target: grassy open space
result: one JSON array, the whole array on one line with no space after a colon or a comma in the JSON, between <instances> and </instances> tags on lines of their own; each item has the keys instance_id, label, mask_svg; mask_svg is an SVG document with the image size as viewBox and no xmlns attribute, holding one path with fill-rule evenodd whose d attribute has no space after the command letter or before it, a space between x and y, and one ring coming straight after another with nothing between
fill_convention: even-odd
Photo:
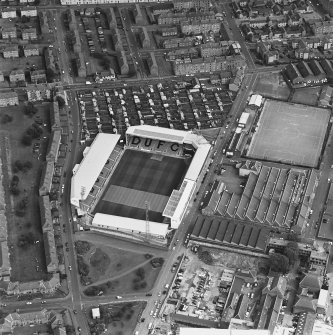
<instances>
[{"instance_id":1,"label":"grassy open space","mask_svg":"<svg viewBox=\"0 0 333 335\"><path fill-rule=\"evenodd\" d=\"M109 279L115 276L118 276L147 261L147 259L144 254L136 253L125 250L110 247L103 245L94 245L90 244L89 249L84 253L79 253L82 257L84 262L87 266L88 274L82 279L83 283L88 282L91 284Z\"/></svg>"},{"instance_id":2,"label":"grassy open space","mask_svg":"<svg viewBox=\"0 0 333 335\"><path fill-rule=\"evenodd\" d=\"M23 113L23 106L0 108L0 119L1 123L0 132L0 151L3 169L3 177L6 184L11 186L6 189L6 214L8 226L8 244L11 252L10 259L12 269L11 274L11 280L14 281L18 280L23 282L43 279L47 277L39 207L38 187L39 187L42 165L41 159L45 159L45 154L47 147L47 139L49 132L47 128L43 126L43 133L41 136L39 154L33 154L32 149L32 145L28 146L24 146L21 142L22 137L27 128L31 126L34 122L34 118L28 116ZM39 116L42 120L48 121L49 104L43 104L38 107L38 110L34 117ZM20 170L14 169L14 162L19 161L23 163L28 168ZM15 183L15 194L13 191L13 180ZM4 123L5 115L7 115L7 121ZM22 206L25 210L17 210ZM32 144L38 141L34 140Z\"/></svg>"},{"instance_id":3,"label":"grassy open space","mask_svg":"<svg viewBox=\"0 0 333 335\"><path fill-rule=\"evenodd\" d=\"M306 87L308 88L304 88L296 89L293 94L292 98L292 102L297 103L313 106L316 106L320 94L321 88L322 87Z\"/></svg>"},{"instance_id":4,"label":"grassy open space","mask_svg":"<svg viewBox=\"0 0 333 335\"><path fill-rule=\"evenodd\" d=\"M142 266L114 280L110 280L98 285L89 286L84 292L87 296L95 296L99 294L108 295L116 293L120 295L123 294L127 294L135 292L147 292L152 289L161 268L161 267L154 268L150 261Z\"/></svg>"},{"instance_id":5,"label":"grassy open space","mask_svg":"<svg viewBox=\"0 0 333 335\"><path fill-rule=\"evenodd\" d=\"M287 100L290 94L290 90L283 78L277 71L272 73L262 73L258 75L256 83L254 88L253 93L261 94L265 97L279 99L283 100Z\"/></svg>"},{"instance_id":6,"label":"grassy open space","mask_svg":"<svg viewBox=\"0 0 333 335\"><path fill-rule=\"evenodd\" d=\"M88 321L91 333L97 334L108 334L121 335L134 334L134 330L137 322L138 322L143 310L144 310L146 303L144 302L137 302L135 303L130 303L114 304L104 305L100 307L100 311L101 317L99 320L93 320L92 318L91 309L87 314Z\"/></svg>"}]
</instances>

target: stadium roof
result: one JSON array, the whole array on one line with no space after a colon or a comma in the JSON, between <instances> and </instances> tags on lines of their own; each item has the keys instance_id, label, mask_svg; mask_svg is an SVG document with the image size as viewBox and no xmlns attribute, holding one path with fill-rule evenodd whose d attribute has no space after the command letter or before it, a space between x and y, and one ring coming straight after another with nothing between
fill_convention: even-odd
<instances>
[{"instance_id":1,"label":"stadium roof","mask_svg":"<svg viewBox=\"0 0 333 335\"><path fill-rule=\"evenodd\" d=\"M173 191L163 212L163 216L171 218L171 228L177 228L182 218L184 211L189 200L195 187L195 182L191 180L187 180L185 179L182 184L179 190L175 190Z\"/></svg>"},{"instance_id":2,"label":"stadium roof","mask_svg":"<svg viewBox=\"0 0 333 335\"><path fill-rule=\"evenodd\" d=\"M139 126L132 126L127 129L126 134L128 134L134 136L138 136L146 138L158 139L168 141L170 142L183 143L186 136L187 132L179 130L172 129L153 126L147 125L143 125Z\"/></svg>"},{"instance_id":3,"label":"stadium roof","mask_svg":"<svg viewBox=\"0 0 333 335\"><path fill-rule=\"evenodd\" d=\"M211 144L201 144L196 151L191 163L185 176L185 179L196 181L200 173L208 155L211 148Z\"/></svg>"},{"instance_id":4,"label":"stadium roof","mask_svg":"<svg viewBox=\"0 0 333 335\"><path fill-rule=\"evenodd\" d=\"M118 142L120 135L111 134L99 133L96 137L91 145L89 150L81 162L76 172L73 176L71 182L71 203L78 207L79 205L79 201L86 199L89 193L105 164L115 147Z\"/></svg>"},{"instance_id":5,"label":"stadium roof","mask_svg":"<svg viewBox=\"0 0 333 335\"><path fill-rule=\"evenodd\" d=\"M197 135L193 133L188 131L178 130L160 127L147 125L140 125L138 126L132 126L127 129L126 134L133 136L137 136L145 138L157 139L172 142L183 144L184 143L190 143L197 147L202 144L208 144L207 140L203 136Z\"/></svg>"},{"instance_id":6,"label":"stadium roof","mask_svg":"<svg viewBox=\"0 0 333 335\"><path fill-rule=\"evenodd\" d=\"M137 219L117 216L104 214L100 213L96 213L92 222L92 226L113 230L126 230L146 234L146 221ZM149 221L149 233L152 235L165 237L168 232L168 224L160 223Z\"/></svg>"}]
</instances>

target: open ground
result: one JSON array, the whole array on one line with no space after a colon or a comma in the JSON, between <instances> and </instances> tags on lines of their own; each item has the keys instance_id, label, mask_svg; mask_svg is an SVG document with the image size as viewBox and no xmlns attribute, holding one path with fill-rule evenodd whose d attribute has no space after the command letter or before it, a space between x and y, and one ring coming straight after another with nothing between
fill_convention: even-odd
<instances>
[{"instance_id":1,"label":"open ground","mask_svg":"<svg viewBox=\"0 0 333 335\"><path fill-rule=\"evenodd\" d=\"M254 93L260 94L265 97L278 99L283 100L287 100L290 94L290 90L287 85L283 78L279 72L273 72L271 73L262 73L258 75L254 89Z\"/></svg>"},{"instance_id":2,"label":"open ground","mask_svg":"<svg viewBox=\"0 0 333 335\"><path fill-rule=\"evenodd\" d=\"M309 87L305 88L302 88L294 90L292 97L292 102L297 103L299 103L312 106L316 106L320 94L321 88L322 87Z\"/></svg>"},{"instance_id":3,"label":"open ground","mask_svg":"<svg viewBox=\"0 0 333 335\"><path fill-rule=\"evenodd\" d=\"M162 212L169 196L171 195L172 190L177 188L186 172L187 166L184 159L155 154L134 150L125 150L125 152L111 178L94 212L130 217L138 219L145 219L145 202L149 202L150 210L149 215L151 220L157 222L162 222Z\"/></svg>"},{"instance_id":4,"label":"open ground","mask_svg":"<svg viewBox=\"0 0 333 335\"><path fill-rule=\"evenodd\" d=\"M271 100L266 100L262 113L258 122L258 129L253 136L246 156L256 159L261 159L275 161L284 163L312 167L317 166L325 137L330 116L329 110Z\"/></svg>"},{"instance_id":5,"label":"open ground","mask_svg":"<svg viewBox=\"0 0 333 335\"><path fill-rule=\"evenodd\" d=\"M7 114L13 118L12 121L1 125L0 135L1 155L3 167L3 179L6 185L10 185L14 174L12 169L13 163L17 160L24 162L28 161L32 163L32 168L25 172L17 172L19 194L15 196L10 193L9 187L6 188L6 209L8 240L8 245L10 249L11 275L11 280L24 282L43 279L47 278L43 240L41 228L38 191L42 165L40 158L44 156L47 148L47 142L42 138L39 154L32 154L32 146L23 146L21 143L21 138L25 130L35 121L22 113L23 106L16 107L0 108L0 120ZM26 212L24 216L17 216L15 212L16 205L25 198L28 200ZM41 104L37 114L44 120L48 118L49 104ZM32 239L31 243L21 246L18 245L19 239L30 234ZM43 135L48 137L49 131L44 127Z\"/></svg>"}]
</instances>

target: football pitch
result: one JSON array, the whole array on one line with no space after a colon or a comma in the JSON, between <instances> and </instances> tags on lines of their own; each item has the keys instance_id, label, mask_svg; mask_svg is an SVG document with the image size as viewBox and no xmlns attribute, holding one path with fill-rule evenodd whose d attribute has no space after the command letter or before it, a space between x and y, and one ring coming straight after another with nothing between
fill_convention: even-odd
<instances>
[{"instance_id":1,"label":"football pitch","mask_svg":"<svg viewBox=\"0 0 333 335\"><path fill-rule=\"evenodd\" d=\"M252 139L246 155L251 158L275 161L283 163L311 167L316 167L318 164L324 141L330 116L329 110L297 104L293 104L280 101L270 100L266 100L257 127Z\"/></svg>"},{"instance_id":2,"label":"football pitch","mask_svg":"<svg viewBox=\"0 0 333 335\"><path fill-rule=\"evenodd\" d=\"M161 222L163 218L162 213L165 206L172 191L179 186L186 172L189 163L182 158L171 157L153 153L127 149L124 153L114 172L99 201L93 213L102 213L112 215L122 216L145 220L146 208L149 207L149 220L157 222Z\"/></svg>"}]
</instances>

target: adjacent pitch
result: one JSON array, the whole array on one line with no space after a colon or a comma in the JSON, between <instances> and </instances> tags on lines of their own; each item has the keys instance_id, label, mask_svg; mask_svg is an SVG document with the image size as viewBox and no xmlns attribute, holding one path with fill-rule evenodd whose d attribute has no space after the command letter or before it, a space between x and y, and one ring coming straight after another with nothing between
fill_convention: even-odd
<instances>
[{"instance_id":1,"label":"adjacent pitch","mask_svg":"<svg viewBox=\"0 0 333 335\"><path fill-rule=\"evenodd\" d=\"M289 164L313 167L317 167L321 153L330 116L329 110L324 109L272 100L266 100L255 132L246 155L251 158L273 161Z\"/></svg>"}]
</instances>

